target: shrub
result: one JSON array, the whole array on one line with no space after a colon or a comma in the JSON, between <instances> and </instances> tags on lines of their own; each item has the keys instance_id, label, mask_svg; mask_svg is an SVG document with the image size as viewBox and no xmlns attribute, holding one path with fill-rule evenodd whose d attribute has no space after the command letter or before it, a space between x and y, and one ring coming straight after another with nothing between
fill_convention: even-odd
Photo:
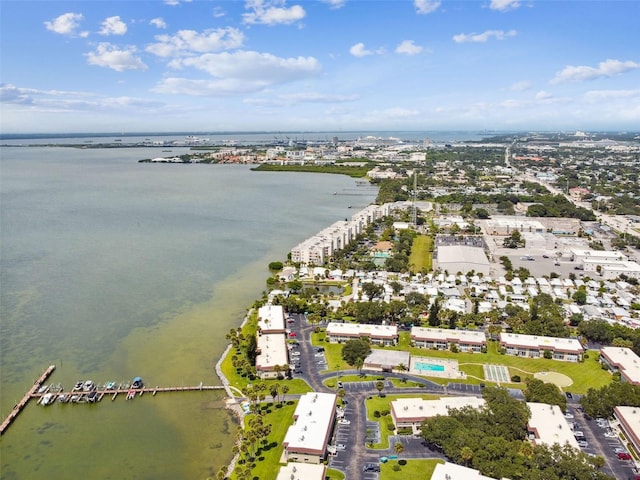
<instances>
[{"instance_id":1,"label":"shrub","mask_svg":"<svg viewBox=\"0 0 640 480\"><path fill-rule=\"evenodd\" d=\"M514 375L510 377L512 382L516 382L516 383L521 381L521 377L518 375Z\"/></svg>"},{"instance_id":2,"label":"shrub","mask_svg":"<svg viewBox=\"0 0 640 480\"><path fill-rule=\"evenodd\" d=\"M380 418L381 416L381 415L380 411L377 410L373 412L374 417L376 418Z\"/></svg>"},{"instance_id":3,"label":"shrub","mask_svg":"<svg viewBox=\"0 0 640 480\"><path fill-rule=\"evenodd\" d=\"M383 410L380 412L382 416L386 416L390 414L390 410Z\"/></svg>"},{"instance_id":4,"label":"shrub","mask_svg":"<svg viewBox=\"0 0 640 480\"><path fill-rule=\"evenodd\" d=\"M397 472L401 470L400 465L396 464L393 467L392 466L393 470Z\"/></svg>"},{"instance_id":5,"label":"shrub","mask_svg":"<svg viewBox=\"0 0 640 480\"><path fill-rule=\"evenodd\" d=\"M398 460L398 464L402 466L406 465L407 464L407 460L403 459L399 459L401 460Z\"/></svg>"}]
</instances>

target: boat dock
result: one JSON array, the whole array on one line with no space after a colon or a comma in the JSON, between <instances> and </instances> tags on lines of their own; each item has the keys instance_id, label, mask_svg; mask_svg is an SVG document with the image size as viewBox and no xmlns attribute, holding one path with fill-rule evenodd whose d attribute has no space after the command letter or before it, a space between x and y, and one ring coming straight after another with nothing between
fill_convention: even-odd
<instances>
[{"instance_id":1,"label":"boat dock","mask_svg":"<svg viewBox=\"0 0 640 480\"><path fill-rule=\"evenodd\" d=\"M114 387L108 384L101 387L96 386L88 391L75 389L65 393L60 385L53 388L47 387L45 383L55 369L56 365L50 365L36 381L31 388L13 408L9 415L5 418L0 427L0 436L4 433L26 406L31 399L37 399L38 403L46 396L47 403L42 401L41 405L48 405L58 400L63 403L93 403L100 402L106 394L110 396L112 401L116 399L119 394L124 394L126 399L130 400L145 393L151 393L154 397L157 393L224 390L224 386L218 385L214 386L201 383L196 386L143 387L135 388L128 384L121 384Z\"/></svg>"},{"instance_id":2,"label":"boat dock","mask_svg":"<svg viewBox=\"0 0 640 480\"><path fill-rule=\"evenodd\" d=\"M38 392L49 377L52 374L56 367L55 365L50 365L36 381L29 391L25 395L13 408L9 415L4 420L0 426L0 435L4 434L5 431L25 407L31 398L39 395Z\"/></svg>"}]
</instances>

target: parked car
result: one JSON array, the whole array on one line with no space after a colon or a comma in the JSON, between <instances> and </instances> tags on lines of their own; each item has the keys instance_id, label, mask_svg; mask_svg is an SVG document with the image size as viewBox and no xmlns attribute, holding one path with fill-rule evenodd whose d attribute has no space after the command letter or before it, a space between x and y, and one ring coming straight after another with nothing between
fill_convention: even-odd
<instances>
[{"instance_id":1,"label":"parked car","mask_svg":"<svg viewBox=\"0 0 640 480\"><path fill-rule=\"evenodd\" d=\"M584 448L588 447L588 442L584 440L580 440L577 442L579 447Z\"/></svg>"},{"instance_id":2,"label":"parked car","mask_svg":"<svg viewBox=\"0 0 640 480\"><path fill-rule=\"evenodd\" d=\"M296 332L290 332L289 335L289 337L297 337L297 336Z\"/></svg>"},{"instance_id":3,"label":"parked car","mask_svg":"<svg viewBox=\"0 0 640 480\"><path fill-rule=\"evenodd\" d=\"M619 452L618 454L617 452L617 457L622 460L631 460L632 458L632 457L629 453L625 452Z\"/></svg>"},{"instance_id":4,"label":"parked car","mask_svg":"<svg viewBox=\"0 0 640 480\"><path fill-rule=\"evenodd\" d=\"M290 355L295 356L299 356L302 354L298 351L294 351L290 353L292 354Z\"/></svg>"},{"instance_id":5,"label":"parked car","mask_svg":"<svg viewBox=\"0 0 640 480\"><path fill-rule=\"evenodd\" d=\"M618 447L614 449L614 451L616 454L619 453L628 453L626 449L621 447Z\"/></svg>"},{"instance_id":6,"label":"parked car","mask_svg":"<svg viewBox=\"0 0 640 480\"><path fill-rule=\"evenodd\" d=\"M380 472L380 466L375 464L366 464L363 468L362 472Z\"/></svg>"},{"instance_id":7,"label":"parked car","mask_svg":"<svg viewBox=\"0 0 640 480\"><path fill-rule=\"evenodd\" d=\"M350 425L350 420L348 420L343 418L339 420L338 419L338 424L345 425Z\"/></svg>"},{"instance_id":8,"label":"parked car","mask_svg":"<svg viewBox=\"0 0 640 480\"><path fill-rule=\"evenodd\" d=\"M574 417L574 415L570 413L565 413L565 418L569 419L573 419Z\"/></svg>"}]
</instances>

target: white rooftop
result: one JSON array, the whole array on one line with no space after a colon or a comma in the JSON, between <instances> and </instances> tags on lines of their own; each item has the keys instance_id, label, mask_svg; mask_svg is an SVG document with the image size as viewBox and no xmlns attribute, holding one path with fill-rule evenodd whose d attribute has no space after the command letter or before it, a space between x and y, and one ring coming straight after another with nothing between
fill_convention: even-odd
<instances>
[{"instance_id":1,"label":"white rooftop","mask_svg":"<svg viewBox=\"0 0 640 480\"><path fill-rule=\"evenodd\" d=\"M529 335L508 333L500 333L500 344L504 343L509 346L518 347L537 348L541 349L548 348L555 350L580 353L584 351L582 345L577 339Z\"/></svg>"},{"instance_id":2,"label":"white rooftop","mask_svg":"<svg viewBox=\"0 0 640 480\"><path fill-rule=\"evenodd\" d=\"M427 339L447 341L454 339L460 342L482 343L486 343L486 336L484 332L471 330L455 330L436 328L417 327L413 326L411 330L411 337L419 340L423 339Z\"/></svg>"},{"instance_id":3,"label":"white rooftop","mask_svg":"<svg viewBox=\"0 0 640 480\"><path fill-rule=\"evenodd\" d=\"M273 331L284 331L285 327L284 316L284 308L280 305L266 305L259 308L258 313L258 327L262 332Z\"/></svg>"},{"instance_id":4,"label":"white rooftop","mask_svg":"<svg viewBox=\"0 0 640 480\"><path fill-rule=\"evenodd\" d=\"M450 408L460 408L468 406L475 408L479 408L485 406L485 401L483 398L470 396L471 397L442 397L436 400L426 400L419 398L399 398L391 402L391 405L395 415L396 420L403 421L416 421L423 419L434 417L438 415L447 416Z\"/></svg>"},{"instance_id":5,"label":"white rooftop","mask_svg":"<svg viewBox=\"0 0 640 480\"><path fill-rule=\"evenodd\" d=\"M636 437L640 434L640 408L631 406L616 406L614 410L615 412L615 416L620 420L624 422L628 429L630 429Z\"/></svg>"},{"instance_id":6,"label":"white rooftop","mask_svg":"<svg viewBox=\"0 0 640 480\"><path fill-rule=\"evenodd\" d=\"M601 349L601 353L609 363L617 367L629 383L640 384L640 358L631 348L607 346L602 348Z\"/></svg>"},{"instance_id":7,"label":"white rooftop","mask_svg":"<svg viewBox=\"0 0 640 480\"><path fill-rule=\"evenodd\" d=\"M551 446L555 443L562 445L567 444L577 449L579 448L577 441L570 427L559 406L533 402L526 402L531 412L531 417L528 423L528 427L530 431L535 430L536 434L535 444L543 444Z\"/></svg>"},{"instance_id":8,"label":"white rooftop","mask_svg":"<svg viewBox=\"0 0 640 480\"><path fill-rule=\"evenodd\" d=\"M285 336L281 333L275 334L264 334L257 337L257 346L259 353L256 357L256 368L259 370L272 368L276 365L288 365L288 353Z\"/></svg>"},{"instance_id":9,"label":"white rooftop","mask_svg":"<svg viewBox=\"0 0 640 480\"><path fill-rule=\"evenodd\" d=\"M275 480L324 480L326 468L325 464L312 464L296 462L291 462L281 467Z\"/></svg>"},{"instance_id":10,"label":"white rooftop","mask_svg":"<svg viewBox=\"0 0 640 480\"><path fill-rule=\"evenodd\" d=\"M447 462L443 464L437 464L431 477L431 480L493 480L493 477L482 476L479 471L453 463Z\"/></svg>"},{"instance_id":11,"label":"white rooftop","mask_svg":"<svg viewBox=\"0 0 640 480\"><path fill-rule=\"evenodd\" d=\"M330 322L327 326L326 333L330 335L365 336L391 338L397 337L398 333L397 326L385 325L363 324Z\"/></svg>"},{"instance_id":12,"label":"white rooftop","mask_svg":"<svg viewBox=\"0 0 640 480\"><path fill-rule=\"evenodd\" d=\"M329 432L333 424L337 395L328 393L310 392L301 396L294 413L295 423L288 428L283 444L289 452L302 452L320 455L324 453Z\"/></svg>"}]
</instances>

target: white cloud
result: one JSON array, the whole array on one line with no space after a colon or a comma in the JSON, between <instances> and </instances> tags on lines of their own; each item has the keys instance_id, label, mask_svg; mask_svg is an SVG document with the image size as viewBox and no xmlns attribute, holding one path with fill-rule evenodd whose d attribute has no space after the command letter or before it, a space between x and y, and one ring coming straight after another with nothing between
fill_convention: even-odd
<instances>
[{"instance_id":1,"label":"white cloud","mask_svg":"<svg viewBox=\"0 0 640 480\"><path fill-rule=\"evenodd\" d=\"M490 6L489 8L493 10L506 11L519 8L520 6L520 0L491 0Z\"/></svg>"},{"instance_id":2,"label":"white cloud","mask_svg":"<svg viewBox=\"0 0 640 480\"><path fill-rule=\"evenodd\" d=\"M102 23L102 29L98 33L101 35L124 35L127 31L127 27L125 23L121 21L120 16L113 16L105 19Z\"/></svg>"},{"instance_id":3,"label":"white cloud","mask_svg":"<svg viewBox=\"0 0 640 480\"><path fill-rule=\"evenodd\" d=\"M529 90L532 86L532 85L530 81L520 81L512 84L508 87L508 90L513 91L519 92Z\"/></svg>"},{"instance_id":4,"label":"white cloud","mask_svg":"<svg viewBox=\"0 0 640 480\"><path fill-rule=\"evenodd\" d=\"M428 14L432 13L438 9L441 5L441 1L437 0L414 0L414 5L418 14Z\"/></svg>"},{"instance_id":5,"label":"white cloud","mask_svg":"<svg viewBox=\"0 0 640 480\"><path fill-rule=\"evenodd\" d=\"M167 25L163 18L159 17L152 19L149 23L160 29L166 29Z\"/></svg>"},{"instance_id":6,"label":"white cloud","mask_svg":"<svg viewBox=\"0 0 640 480\"><path fill-rule=\"evenodd\" d=\"M640 88L635 90L595 90L586 92L583 97L587 102L598 102L622 99L631 99L637 101L640 109Z\"/></svg>"},{"instance_id":7,"label":"white cloud","mask_svg":"<svg viewBox=\"0 0 640 480\"><path fill-rule=\"evenodd\" d=\"M329 4L332 9L336 9L340 8L344 6L346 2L346 0L320 0L324 3Z\"/></svg>"},{"instance_id":8,"label":"white cloud","mask_svg":"<svg viewBox=\"0 0 640 480\"><path fill-rule=\"evenodd\" d=\"M553 97L551 93L544 91L540 90L542 91L537 92L535 96L536 101L547 101L551 99Z\"/></svg>"},{"instance_id":9,"label":"white cloud","mask_svg":"<svg viewBox=\"0 0 640 480\"><path fill-rule=\"evenodd\" d=\"M218 7L214 7L212 11L212 16L215 18L220 18L225 16L226 14L225 10L221 7L217 6Z\"/></svg>"},{"instance_id":10,"label":"white cloud","mask_svg":"<svg viewBox=\"0 0 640 480\"><path fill-rule=\"evenodd\" d=\"M178 68L191 67L206 72L212 76L227 81L254 84L257 91L267 85L286 83L305 78L317 76L322 70L320 63L314 57L297 57L283 58L267 53L261 53L253 51L239 51L232 53L206 54L196 57L191 57L175 60L170 63L171 67ZM245 87L241 87L244 92Z\"/></svg>"},{"instance_id":11,"label":"white cloud","mask_svg":"<svg viewBox=\"0 0 640 480\"><path fill-rule=\"evenodd\" d=\"M283 0L247 0L244 7L251 11L242 15L244 23L251 24L264 24L268 25L287 24L295 23L305 17L306 13L302 6L298 5L294 5L287 8Z\"/></svg>"},{"instance_id":12,"label":"white cloud","mask_svg":"<svg viewBox=\"0 0 640 480\"><path fill-rule=\"evenodd\" d=\"M600 63L597 67L581 66L567 66L562 71L558 72L554 78L549 83L555 84L573 81L580 81L596 79L596 78L611 77L632 70L640 68L640 63L631 61L624 61L609 59Z\"/></svg>"},{"instance_id":13,"label":"white cloud","mask_svg":"<svg viewBox=\"0 0 640 480\"><path fill-rule=\"evenodd\" d=\"M517 35L517 30L511 30L506 32L502 30L488 30L478 34L474 33L468 34L460 34L454 35L453 40L457 43L468 43L466 42L482 43L487 42L489 39L494 38L498 40L503 40L509 37Z\"/></svg>"},{"instance_id":14,"label":"white cloud","mask_svg":"<svg viewBox=\"0 0 640 480\"><path fill-rule=\"evenodd\" d=\"M413 40L404 40L396 47L395 52L399 54L410 55L415 55L420 53L423 51L423 47L415 44Z\"/></svg>"},{"instance_id":15,"label":"white cloud","mask_svg":"<svg viewBox=\"0 0 640 480\"><path fill-rule=\"evenodd\" d=\"M224 96L242 93L250 93L264 88L266 85L253 82L241 82L235 79L226 79L198 80L176 77L170 77L162 80L151 90L156 93L180 95L201 96Z\"/></svg>"},{"instance_id":16,"label":"white cloud","mask_svg":"<svg viewBox=\"0 0 640 480\"><path fill-rule=\"evenodd\" d=\"M83 14L69 12L61 15L50 21L45 21L44 23L47 29L56 33L64 35L85 37L88 36L88 32L77 32L77 29L83 19Z\"/></svg>"},{"instance_id":17,"label":"white cloud","mask_svg":"<svg viewBox=\"0 0 640 480\"><path fill-rule=\"evenodd\" d=\"M173 6L177 6L181 4L182 3L189 3L192 1L190 0L164 0L164 2L166 5Z\"/></svg>"},{"instance_id":18,"label":"white cloud","mask_svg":"<svg viewBox=\"0 0 640 480\"><path fill-rule=\"evenodd\" d=\"M188 53L204 53L236 48L241 47L244 41L244 35L240 30L230 27L213 30L207 30L201 33L191 30L180 30L174 36L166 35L159 35L155 37L158 42L147 46L146 51L161 57L166 57L182 55Z\"/></svg>"},{"instance_id":19,"label":"white cloud","mask_svg":"<svg viewBox=\"0 0 640 480\"><path fill-rule=\"evenodd\" d=\"M141 59L135 55L137 49L133 46L121 48L109 43L100 43L94 52L86 54L89 64L104 67L110 68L116 71L121 72L127 70L146 70L147 66L143 63Z\"/></svg>"},{"instance_id":20,"label":"white cloud","mask_svg":"<svg viewBox=\"0 0 640 480\"><path fill-rule=\"evenodd\" d=\"M348 95L328 94L312 92L306 92L304 93L295 93L283 95L275 95L271 94L267 97L261 98L250 98L243 100L243 103L251 105L267 107L282 106L289 106L308 103L319 104L326 104L345 103L352 102L361 98L356 94Z\"/></svg>"},{"instance_id":21,"label":"white cloud","mask_svg":"<svg viewBox=\"0 0 640 480\"><path fill-rule=\"evenodd\" d=\"M356 57L363 57L371 55L375 52L366 49L364 43L360 42L351 47L349 51L350 51L351 55L355 56Z\"/></svg>"}]
</instances>

